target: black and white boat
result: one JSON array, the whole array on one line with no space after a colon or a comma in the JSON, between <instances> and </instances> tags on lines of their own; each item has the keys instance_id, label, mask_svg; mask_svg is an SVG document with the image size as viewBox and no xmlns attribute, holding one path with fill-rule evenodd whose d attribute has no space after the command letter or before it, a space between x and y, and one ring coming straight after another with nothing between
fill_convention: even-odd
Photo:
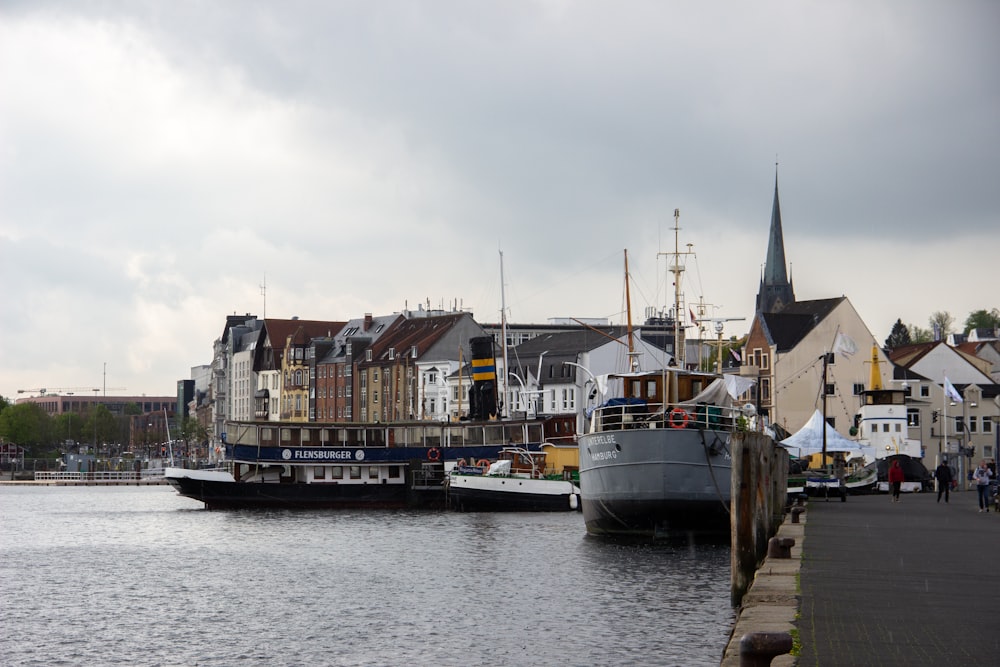
<instances>
[{"instance_id":1,"label":"black and white boat","mask_svg":"<svg viewBox=\"0 0 1000 667\"><path fill-rule=\"evenodd\" d=\"M497 460L491 463L487 460L474 461L475 465L468 465L466 461L460 461L448 476L446 493L449 507L462 511L567 511L580 509L580 488L561 473L546 473L546 453L542 451L531 451L522 447L504 447L499 453Z\"/></svg>"}]
</instances>

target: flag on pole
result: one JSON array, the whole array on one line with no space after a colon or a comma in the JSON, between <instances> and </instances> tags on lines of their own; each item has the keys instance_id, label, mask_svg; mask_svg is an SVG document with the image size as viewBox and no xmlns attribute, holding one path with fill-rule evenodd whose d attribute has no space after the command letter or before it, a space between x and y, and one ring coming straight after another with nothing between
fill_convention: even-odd
<instances>
[{"instance_id":1,"label":"flag on pole","mask_svg":"<svg viewBox=\"0 0 1000 667\"><path fill-rule=\"evenodd\" d=\"M697 319L694 312L692 308L689 308L689 312L692 323L692 324L696 325L698 324Z\"/></svg>"},{"instance_id":2,"label":"flag on pole","mask_svg":"<svg viewBox=\"0 0 1000 667\"><path fill-rule=\"evenodd\" d=\"M836 337L833 351L849 358L858 351L857 343L846 334L839 331Z\"/></svg>"},{"instance_id":3,"label":"flag on pole","mask_svg":"<svg viewBox=\"0 0 1000 667\"><path fill-rule=\"evenodd\" d=\"M963 399L961 395L945 375L944 384L944 390L946 397L947 397L956 403L963 403Z\"/></svg>"}]
</instances>

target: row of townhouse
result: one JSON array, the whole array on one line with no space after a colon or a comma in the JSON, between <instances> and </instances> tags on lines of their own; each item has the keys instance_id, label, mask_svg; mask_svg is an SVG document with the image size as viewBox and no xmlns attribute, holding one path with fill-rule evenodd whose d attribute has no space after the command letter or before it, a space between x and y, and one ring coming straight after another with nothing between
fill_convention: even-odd
<instances>
[{"instance_id":1,"label":"row of townhouse","mask_svg":"<svg viewBox=\"0 0 1000 667\"><path fill-rule=\"evenodd\" d=\"M501 409L503 416L573 416L581 430L586 409L597 404L613 390L602 378L625 368L627 357L626 328L597 322L572 322L516 327L518 344L502 354L499 332L493 325L479 325L469 312L418 310L383 316L366 316L346 321L257 318L251 315L227 317L223 333L214 343L212 364L198 368L193 404L200 421L208 428L217 447L230 423L251 421L345 423L406 421L455 421L468 415L471 380L469 340L491 334L496 343ZM643 340L641 327L632 336L645 369L664 367L672 357L667 351Z\"/></svg>"}]
</instances>

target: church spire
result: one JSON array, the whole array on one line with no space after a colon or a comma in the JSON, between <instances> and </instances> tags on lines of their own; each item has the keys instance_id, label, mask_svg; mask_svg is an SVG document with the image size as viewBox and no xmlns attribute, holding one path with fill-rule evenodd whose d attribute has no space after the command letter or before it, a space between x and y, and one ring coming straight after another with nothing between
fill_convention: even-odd
<instances>
[{"instance_id":1,"label":"church spire","mask_svg":"<svg viewBox=\"0 0 1000 667\"><path fill-rule=\"evenodd\" d=\"M775 186L770 229L767 252L763 274L757 298L756 309L761 312L776 312L795 301L794 293L786 269L786 262L781 221L778 185L777 163L776 162Z\"/></svg>"}]
</instances>

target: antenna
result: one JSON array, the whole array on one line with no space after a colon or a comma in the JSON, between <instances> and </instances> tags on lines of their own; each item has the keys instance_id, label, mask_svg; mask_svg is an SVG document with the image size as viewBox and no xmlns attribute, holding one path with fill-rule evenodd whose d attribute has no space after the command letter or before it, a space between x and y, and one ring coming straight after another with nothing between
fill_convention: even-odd
<instances>
[{"instance_id":1,"label":"antenna","mask_svg":"<svg viewBox=\"0 0 1000 667\"><path fill-rule=\"evenodd\" d=\"M266 319L266 274L265 272L262 284L259 284L260 292L263 298L263 312L262 319Z\"/></svg>"}]
</instances>

